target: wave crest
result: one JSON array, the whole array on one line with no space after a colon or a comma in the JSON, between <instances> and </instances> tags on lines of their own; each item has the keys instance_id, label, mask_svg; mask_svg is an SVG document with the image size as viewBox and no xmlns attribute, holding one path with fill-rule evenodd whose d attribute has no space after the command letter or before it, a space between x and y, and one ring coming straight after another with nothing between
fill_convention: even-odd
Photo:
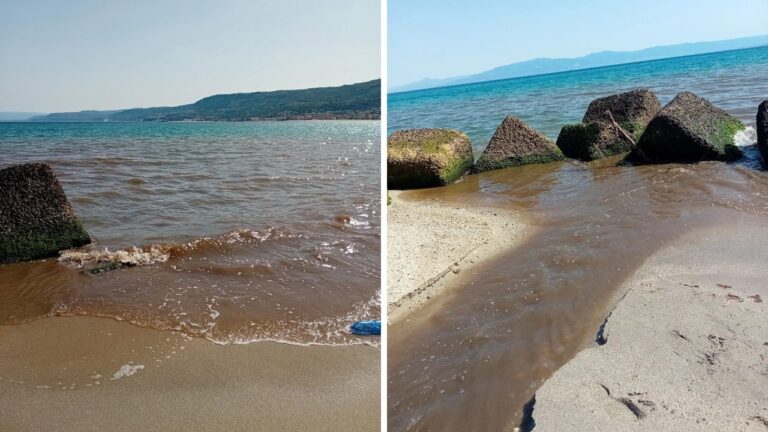
<instances>
[{"instance_id":1,"label":"wave crest","mask_svg":"<svg viewBox=\"0 0 768 432\"><path fill-rule=\"evenodd\" d=\"M734 144L740 147L744 147L753 145L757 143L757 133L755 128L751 126L748 126L744 129L736 132L734 136Z\"/></svg>"},{"instance_id":2,"label":"wave crest","mask_svg":"<svg viewBox=\"0 0 768 432\"><path fill-rule=\"evenodd\" d=\"M167 262L169 259L210 252L228 252L235 246L241 244L250 244L282 239L290 239L306 237L301 234L278 228L269 228L262 231L258 231L246 229L238 229L216 237L205 237L185 243L176 244L170 243L153 244L141 247L134 246L129 248L112 250L108 248L100 249L74 249L62 251L58 260L63 263L75 268L84 268L95 267L100 270L110 266L116 267L125 266L144 266Z\"/></svg>"}]
</instances>

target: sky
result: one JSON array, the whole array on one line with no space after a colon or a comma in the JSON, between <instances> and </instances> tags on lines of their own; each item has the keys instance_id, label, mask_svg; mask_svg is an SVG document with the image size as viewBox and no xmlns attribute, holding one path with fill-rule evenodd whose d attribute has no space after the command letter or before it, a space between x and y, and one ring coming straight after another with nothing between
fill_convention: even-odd
<instances>
[{"instance_id":1,"label":"sky","mask_svg":"<svg viewBox=\"0 0 768 432\"><path fill-rule=\"evenodd\" d=\"M152 0L114 1L82 0L0 0L0 111L52 112L180 105L214 94L334 86L380 78L380 3L376 0Z\"/></svg>"},{"instance_id":2,"label":"sky","mask_svg":"<svg viewBox=\"0 0 768 432\"><path fill-rule=\"evenodd\" d=\"M663 45L728 39L768 34L768 0L644 0L638 3L619 0L582 0L578 1L532 0L388 0L387 69L388 88L392 88L426 78L443 78L478 73L498 66L541 57L577 57L604 50L628 51Z\"/></svg>"}]
</instances>

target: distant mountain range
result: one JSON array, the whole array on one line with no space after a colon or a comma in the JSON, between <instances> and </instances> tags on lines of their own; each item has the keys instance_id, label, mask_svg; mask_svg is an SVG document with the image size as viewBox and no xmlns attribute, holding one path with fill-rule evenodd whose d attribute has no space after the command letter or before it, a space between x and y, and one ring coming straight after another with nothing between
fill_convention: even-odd
<instances>
[{"instance_id":1,"label":"distant mountain range","mask_svg":"<svg viewBox=\"0 0 768 432\"><path fill-rule=\"evenodd\" d=\"M138 108L121 110L54 113L32 117L28 121L56 121L60 122L99 121L238 121L273 120L346 119L379 119L381 111L380 94L380 79L361 83L334 87L216 95L204 98L192 104L172 107Z\"/></svg>"},{"instance_id":2,"label":"distant mountain range","mask_svg":"<svg viewBox=\"0 0 768 432\"><path fill-rule=\"evenodd\" d=\"M7 121L23 121L35 116L44 115L44 113L36 112L0 112L0 122Z\"/></svg>"},{"instance_id":3,"label":"distant mountain range","mask_svg":"<svg viewBox=\"0 0 768 432\"><path fill-rule=\"evenodd\" d=\"M388 89L390 93L488 81L574 70L668 58L755 47L768 45L768 35L757 36L719 41L691 43L654 47L636 51L605 51L574 58L539 58L497 67L487 71L476 74L439 79L426 78L416 82Z\"/></svg>"}]
</instances>

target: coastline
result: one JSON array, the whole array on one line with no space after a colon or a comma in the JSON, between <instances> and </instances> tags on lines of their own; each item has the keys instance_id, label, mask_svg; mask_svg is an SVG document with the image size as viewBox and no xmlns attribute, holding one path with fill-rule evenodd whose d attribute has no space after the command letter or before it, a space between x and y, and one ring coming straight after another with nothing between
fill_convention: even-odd
<instances>
[{"instance_id":1,"label":"coastline","mask_svg":"<svg viewBox=\"0 0 768 432\"><path fill-rule=\"evenodd\" d=\"M617 292L614 309L609 313L595 343L583 350L550 377L536 393L532 416L535 431L593 430L597 431L674 430L686 431L703 430L765 431L768 426L768 408L765 404L768 381L768 302L768 288L764 283L768 255L759 253L768 238L768 232L757 223L742 224L739 220L732 223L696 231L670 243L650 257Z\"/></svg>"},{"instance_id":2,"label":"coastline","mask_svg":"<svg viewBox=\"0 0 768 432\"><path fill-rule=\"evenodd\" d=\"M457 207L453 204L417 201L403 198L403 191L388 191L392 201L388 208L388 263L387 267L388 281L388 317L391 323L414 311L443 291L461 272L520 244L531 230L520 215L501 209L473 207ZM415 257L412 251L420 251Z\"/></svg>"},{"instance_id":3,"label":"coastline","mask_svg":"<svg viewBox=\"0 0 768 432\"><path fill-rule=\"evenodd\" d=\"M341 346L300 346L269 342L224 346L174 333L138 327L109 319L89 317L53 317L18 325L0 326L0 349L4 363L0 377L0 403L4 408L0 423L0 430L28 431L39 430L83 431L182 430L334 430L379 431L380 396L379 389L379 348L363 345Z\"/></svg>"}]
</instances>

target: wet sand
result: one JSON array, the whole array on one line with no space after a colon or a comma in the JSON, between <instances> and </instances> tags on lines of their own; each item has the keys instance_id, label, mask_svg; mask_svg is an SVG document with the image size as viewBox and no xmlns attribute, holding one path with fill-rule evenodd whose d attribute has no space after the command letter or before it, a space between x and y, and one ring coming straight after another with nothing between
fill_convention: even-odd
<instances>
[{"instance_id":1,"label":"wet sand","mask_svg":"<svg viewBox=\"0 0 768 432\"><path fill-rule=\"evenodd\" d=\"M618 292L623 297L607 319L603 332L605 343L585 349L559 370L537 391L533 415L536 431L635 431L658 430L694 431L706 430L765 431L768 426L768 319L768 286L764 283L768 269L768 230L761 224L728 224L688 234L652 255Z\"/></svg>"},{"instance_id":2,"label":"wet sand","mask_svg":"<svg viewBox=\"0 0 768 432\"><path fill-rule=\"evenodd\" d=\"M408 192L389 191L392 202L388 207L388 315L391 320L396 320L409 313L417 310L425 303L437 295L463 271L512 247L521 241L530 229L521 216L510 211L472 206L460 206L408 198Z\"/></svg>"},{"instance_id":3,"label":"wet sand","mask_svg":"<svg viewBox=\"0 0 768 432\"><path fill-rule=\"evenodd\" d=\"M0 407L0 431L36 431L40 430L73 431L170 431L205 430L250 431L258 430L333 431L377 431L380 423L380 349L365 345L343 346L303 346L264 342L241 345L221 345L175 333L144 328L109 319L89 317L53 317L18 325L0 326Z\"/></svg>"}]
</instances>

